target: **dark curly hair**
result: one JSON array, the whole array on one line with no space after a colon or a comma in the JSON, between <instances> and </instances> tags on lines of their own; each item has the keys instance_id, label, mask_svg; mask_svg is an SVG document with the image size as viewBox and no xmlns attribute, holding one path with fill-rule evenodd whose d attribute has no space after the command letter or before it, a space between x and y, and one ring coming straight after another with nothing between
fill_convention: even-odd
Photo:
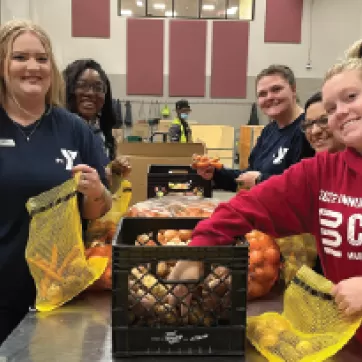
<instances>
[{"instance_id":1,"label":"dark curly hair","mask_svg":"<svg viewBox=\"0 0 362 362\"><path fill-rule=\"evenodd\" d=\"M112 102L112 96L110 83L107 75L98 62L92 59L80 59L73 62L67 66L63 73L66 86L66 108L73 113L79 114L78 113L75 94L76 83L78 79L85 70L90 69L97 71L106 86L105 102L102 108L99 120L99 126L105 137L105 146L108 150L110 159L113 160L115 156L115 141L112 135L112 129L116 123L116 118L113 111Z\"/></svg>"}]
</instances>

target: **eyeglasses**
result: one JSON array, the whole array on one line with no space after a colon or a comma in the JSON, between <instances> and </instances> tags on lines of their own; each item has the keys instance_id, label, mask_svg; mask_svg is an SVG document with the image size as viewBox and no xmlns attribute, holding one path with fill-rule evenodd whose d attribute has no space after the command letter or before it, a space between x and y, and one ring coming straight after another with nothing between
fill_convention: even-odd
<instances>
[{"instance_id":1,"label":"eyeglasses","mask_svg":"<svg viewBox=\"0 0 362 362\"><path fill-rule=\"evenodd\" d=\"M307 120L303 122L302 121L301 128L304 133L310 132L312 129L314 124L321 128L322 129L324 129L328 127L328 118L327 116L323 116L318 119L314 120Z\"/></svg>"},{"instance_id":2,"label":"eyeglasses","mask_svg":"<svg viewBox=\"0 0 362 362\"><path fill-rule=\"evenodd\" d=\"M76 89L84 92L89 92L87 91L93 90L94 93L103 94L105 94L107 90L105 84L101 83L91 83L81 82L77 82L75 87Z\"/></svg>"}]
</instances>

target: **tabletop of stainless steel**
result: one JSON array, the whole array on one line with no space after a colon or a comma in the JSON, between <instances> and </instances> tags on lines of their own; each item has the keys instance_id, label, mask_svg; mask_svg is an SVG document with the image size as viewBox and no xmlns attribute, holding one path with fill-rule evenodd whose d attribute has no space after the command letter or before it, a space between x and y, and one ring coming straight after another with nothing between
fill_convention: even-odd
<instances>
[{"instance_id":1,"label":"tabletop of stainless steel","mask_svg":"<svg viewBox=\"0 0 362 362\"><path fill-rule=\"evenodd\" d=\"M111 349L111 293L88 293L82 295L72 302L54 311L46 313L40 313L30 312L4 343L0 348L0 362L84 362L113 361ZM266 311L280 311L282 307L280 292L273 292L266 298L248 304L248 315L258 315ZM340 362L360 362L362 358L362 346L353 339L344 349L327 361ZM231 361L262 362L267 361L248 343L245 358L239 357L198 357L197 361L203 362L208 361L214 362ZM164 362L185 360L183 357L138 357L131 360L138 362L148 362L159 361ZM119 361L131 359L117 359Z\"/></svg>"}]
</instances>

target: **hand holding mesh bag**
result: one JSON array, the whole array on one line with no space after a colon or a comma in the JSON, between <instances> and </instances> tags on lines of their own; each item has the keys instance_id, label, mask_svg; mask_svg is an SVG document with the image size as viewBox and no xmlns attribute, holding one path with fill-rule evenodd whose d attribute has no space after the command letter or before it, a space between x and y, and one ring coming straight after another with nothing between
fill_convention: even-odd
<instances>
[{"instance_id":1,"label":"hand holding mesh bag","mask_svg":"<svg viewBox=\"0 0 362 362\"><path fill-rule=\"evenodd\" d=\"M77 196L77 188L80 174L75 177L54 188L28 200L26 206L31 218L28 243L26 249L25 256L36 285L37 292L36 301L36 309L40 311L50 311L62 305L75 297L102 275L106 267L108 259L104 257L97 257L86 260L82 234L81 220L78 207Z\"/></svg>"},{"instance_id":2,"label":"hand holding mesh bag","mask_svg":"<svg viewBox=\"0 0 362 362\"><path fill-rule=\"evenodd\" d=\"M292 362L314 362L323 361L337 353L355 334L361 323L362 317L358 316L347 318L342 315L331 294L333 283L313 271L308 266L303 266L291 282L284 295L284 310L282 314L274 313L266 313L256 317L250 317L247 321L247 336L251 343L271 362L287 361Z\"/></svg>"}]
</instances>

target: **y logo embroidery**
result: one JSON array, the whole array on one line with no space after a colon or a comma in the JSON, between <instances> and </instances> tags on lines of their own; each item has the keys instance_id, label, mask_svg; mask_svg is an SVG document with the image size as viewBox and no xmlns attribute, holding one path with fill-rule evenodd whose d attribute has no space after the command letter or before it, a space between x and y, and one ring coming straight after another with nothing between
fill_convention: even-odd
<instances>
[{"instance_id":1,"label":"y logo embroidery","mask_svg":"<svg viewBox=\"0 0 362 362\"><path fill-rule=\"evenodd\" d=\"M273 157L274 157L273 164L281 164L281 163L283 160L289 149L290 148L284 148L280 147L276 156L274 154Z\"/></svg>"},{"instance_id":2,"label":"y logo embroidery","mask_svg":"<svg viewBox=\"0 0 362 362\"><path fill-rule=\"evenodd\" d=\"M74 165L74 161L77 156L78 151L74 151L63 149L61 149L61 152L64 157L66 161L66 170L72 170L72 169Z\"/></svg>"}]
</instances>

